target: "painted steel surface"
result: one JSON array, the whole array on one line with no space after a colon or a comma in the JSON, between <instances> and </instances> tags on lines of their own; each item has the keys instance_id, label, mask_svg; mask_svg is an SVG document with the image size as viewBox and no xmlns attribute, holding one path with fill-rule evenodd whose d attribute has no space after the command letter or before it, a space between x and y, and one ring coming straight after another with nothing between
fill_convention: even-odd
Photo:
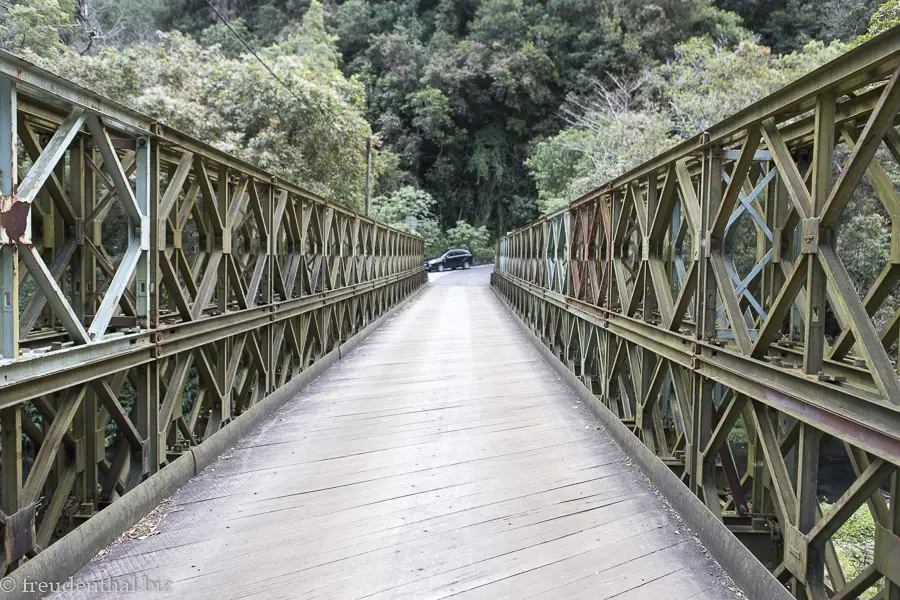
<instances>
[{"instance_id":1,"label":"painted steel surface","mask_svg":"<svg viewBox=\"0 0 900 600\"><path fill-rule=\"evenodd\" d=\"M900 331L900 309L880 310L900 282L900 198L889 175L900 159L900 136L895 127L900 109L900 30L883 34L701 134L498 242L494 285L527 324L603 403L787 583L799 598L856 598L873 584L886 587L885 597L900 598L900 506L900 450L900 390L896 345ZM857 289L844 261L855 250L840 245L840 228L860 193L876 197L893 224L880 275L867 289ZM871 555L858 573L844 573L832 537L859 507L872 513ZM855 475L824 516L819 503L819 482L828 476L819 460L820 448L833 439L842 448Z\"/></svg>"},{"instance_id":2,"label":"painted steel surface","mask_svg":"<svg viewBox=\"0 0 900 600\"><path fill-rule=\"evenodd\" d=\"M384 226L156 122L5 53L0 53L0 429L2 433L0 515L4 533L4 572L35 554L223 427L366 326L424 283L422 239Z\"/></svg>"}]
</instances>

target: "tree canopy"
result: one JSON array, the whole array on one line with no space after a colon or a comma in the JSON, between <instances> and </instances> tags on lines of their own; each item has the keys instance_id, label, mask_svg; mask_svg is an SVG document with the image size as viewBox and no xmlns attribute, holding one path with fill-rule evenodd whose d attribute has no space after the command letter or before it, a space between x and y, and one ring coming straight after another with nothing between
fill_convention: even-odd
<instances>
[{"instance_id":1,"label":"tree canopy","mask_svg":"<svg viewBox=\"0 0 900 600\"><path fill-rule=\"evenodd\" d=\"M215 12L202 0L10 0L0 14L0 45L291 179L295 179L335 200L360 208L363 202L366 140L372 136L376 150L374 196L402 205L413 191L432 198L427 219L442 240L459 222L489 231L490 238L524 223L760 97L840 53L861 36L874 34L898 21L897 0L786 0L363 0L214 0ZM281 82L270 76L253 52L273 68Z\"/></svg>"}]
</instances>

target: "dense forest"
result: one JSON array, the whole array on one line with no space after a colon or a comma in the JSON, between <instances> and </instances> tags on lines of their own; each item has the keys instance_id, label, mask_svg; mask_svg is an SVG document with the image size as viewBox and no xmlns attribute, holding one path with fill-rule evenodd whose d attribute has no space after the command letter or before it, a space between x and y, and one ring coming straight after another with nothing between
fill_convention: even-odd
<instances>
[{"instance_id":1,"label":"dense forest","mask_svg":"<svg viewBox=\"0 0 900 600\"><path fill-rule=\"evenodd\" d=\"M495 235L520 225L807 72L898 20L899 0L644 0L308 0L6 0L0 4L0 44L8 49L339 201L359 208L364 200L365 142L371 135L376 146L373 215L403 227L412 214L431 251L462 244L486 254ZM857 223L860 233L874 223Z\"/></svg>"}]
</instances>

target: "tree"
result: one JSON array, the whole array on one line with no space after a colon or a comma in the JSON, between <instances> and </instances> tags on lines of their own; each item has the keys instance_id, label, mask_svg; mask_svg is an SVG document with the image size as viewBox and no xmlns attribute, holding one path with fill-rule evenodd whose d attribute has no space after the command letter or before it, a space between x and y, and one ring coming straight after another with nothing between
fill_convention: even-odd
<instances>
[{"instance_id":1,"label":"tree","mask_svg":"<svg viewBox=\"0 0 900 600\"><path fill-rule=\"evenodd\" d=\"M579 119L581 123L566 129L556 135L538 143L534 153L527 161L538 188L540 210L545 213L561 208L580 195L652 157L673 144L674 140L671 136L671 123L666 115L651 111L637 111L607 112L592 107Z\"/></svg>"},{"instance_id":2,"label":"tree","mask_svg":"<svg viewBox=\"0 0 900 600\"><path fill-rule=\"evenodd\" d=\"M675 47L675 57L654 71L655 84L681 137L689 137L771 93L803 74L837 57L847 49L845 44L836 41L829 45L812 41L800 51L784 56L773 55L769 49L748 40L743 41L733 48L724 47L709 38L694 38Z\"/></svg>"},{"instance_id":3,"label":"tree","mask_svg":"<svg viewBox=\"0 0 900 600\"><path fill-rule=\"evenodd\" d=\"M895 26L900 25L900 0L890 0L879 7L872 16L869 22L867 31L855 42L860 43L869 39Z\"/></svg>"},{"instance_id":4,"label":"tree","mask_svg":"<svg viewBox=\"0 0 900 600\"><path fill-rule=\"evenodd\" d=\"M205 47L177 32L162 35L155 44L138 45L120 50L108 45L94 56L82 57L70 53L44 65L96 90L271 171L281 177L298 182L338 202L361 208L364 195L366 141L372 132L363 115L364 97L361 85L345 78L335 63L325 59L334 56L333 40L326 34L318 42L301 29L296 36L261 50L264 60L281 76L278 82L251 54L231 57L218 46Z\"/></svg>"},{"instance_id":5,"label":"tree","mask_svg":"<svg viewBox=\"0 0 900 600\"><path fill-rule=\"evenodd\" d=\"M761 43L778 53L796 52L815 39L827 43L835 40L848 41L865 32L870 17L884 0L717 0L717 4L723 9L737 13L742 17L746 26L761 35Z\"/></svg>"},{"instance_id":6,"label":"tree","mask_svg":"<svg viewBox=\"0 0 900 600\"><path fill-rule=\"evenodd\" d=\"M769 49L746 40L730 48L719 44L707 36L692 39L675 47L675 58L633 79L611 77L606 84L595 84L592 99L572 102L562 110L571 126L539 142L527 163L537 186L540 209L546 212L559 208L583 193L623 173L682 139L689 137L835 57L846 49L846 44L811 42L802 51L783 56L773 55Z\"/></svg>"},{"instance_id":7,"label":"tree","mask_svg":"<svg viewBox=\"0 0 900 600\"><path fill-rule=\"evenodd\" d=\"M435 202L432 196L423 190L410 186L403 186L389 195L384 195L373 198L371 216L376 219L397 228L415 233L423 237L425 241L425 253L429 255L443 252L444 239L433 212Z\"/></svg>"},{"instance_id":8,"label":"tree","mask_svg":"<svg viewBox=\"0 0 900 600\"><path fill-rule=\"evenodd\" d=\"M285 41L281 43L278 52L293 52L303 56L306 68L314 73L331 73L338 68L340 60L336 45L337 37L329 33L325 28L323 7L318 0L311 0L308 8L303 16L302 22L297 31L289 34Z\"/></svg>"},{"instance_id":9,"label":"tree","mask_svg":"<svg viewBox=\"0 0 900 600\"><path fill-rule=\"evenodd\" d=\"M461 220L456 223L455 227L447 230L446 235L447 242L450 247L467 249L472 253L474 257L489 257L494 255L494 250L490 243L491 237L490 233L485 226L474 227L465 221Z\"/></svg>"},{"instance_id":10,"label":"tree","mask_svg":"<svg viewBox=\"0 0 900 600\"><path fill-rule=\"evenodd\" d=\"M67 0L13 0L0 9L0 47L15 54L28 56L32 55L44 58L55 58L64 53L66 49L62 37L72 26L71 21L75 6Z\"/></svg>"}]
</instances>

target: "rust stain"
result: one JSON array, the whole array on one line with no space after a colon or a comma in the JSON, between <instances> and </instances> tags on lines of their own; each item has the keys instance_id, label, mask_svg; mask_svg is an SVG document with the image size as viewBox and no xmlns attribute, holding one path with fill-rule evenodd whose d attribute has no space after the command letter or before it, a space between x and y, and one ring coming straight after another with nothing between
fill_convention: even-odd
<instances>
[{"instance_id":1,"label":"rust stain","mask_svg":"<svg viewBox=\"0 0 900 600\"><path fill-rule=\"evenodd\" d=\"M0 226L7 231L8 239L13 240L24 241L23 237L27 230L31 204L23 202L13 202L7 211L0 213Z\"/></svg>"}]
</instances>

